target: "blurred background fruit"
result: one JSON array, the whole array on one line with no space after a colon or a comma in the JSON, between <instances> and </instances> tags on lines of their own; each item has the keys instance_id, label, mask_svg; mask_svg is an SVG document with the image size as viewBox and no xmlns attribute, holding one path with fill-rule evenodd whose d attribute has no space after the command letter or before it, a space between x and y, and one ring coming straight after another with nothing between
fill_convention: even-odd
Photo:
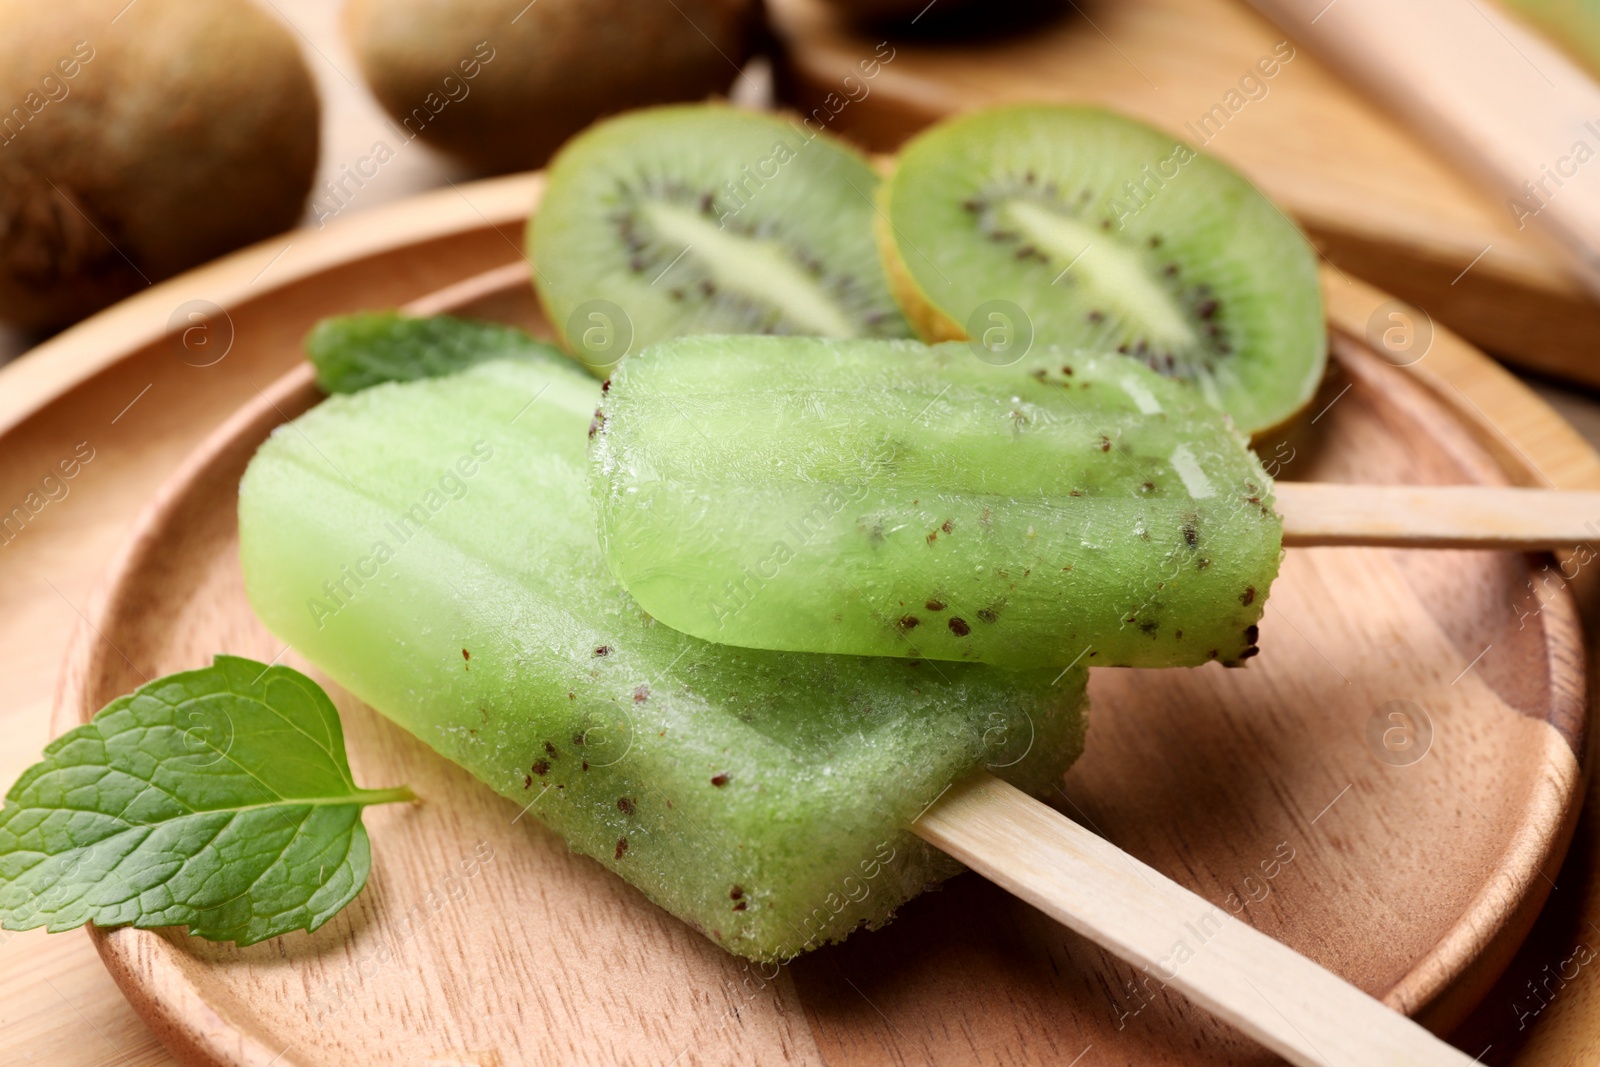
<instances>
[{"instance_id":1,"label":"blurred background fruit","mask_svg":"<svg viewBox=\"0 0 1600 1067\"><path fill-rule=\"evenodd\" d=\"M955 43L1003 34L1033 19L1065 16L1073 10L1066 0L933 0L826 0L827 4L857 27L867 32L912 37L948 37Z\"/></svg>"},{"instance_id":2,"label":"blurred background fruit","mask_svg":"<svg viewBox=\"0 0 1600 1067\"><path fill-rule=\"evenodd\" d=\"M1537 29L1545 33L1551 42L1564 49L1592 73L1600 77L1600 0L1505 0L1505 7L1524 18Z\"/></svg>"},{"instance_id":3,"label":"blurred background fruit","mask_svg":"<svg viewBox=\"0 0 1600 1067\"><path fill-rule=\"evenodd\" d=\"M697 99L727 90L752 50L760 17L758 0L679 0L645 3L611 0L352 0L345 14L348 40L375 95L408 135L415 135L486 171L500 172L539 167L563 141L598 117L645 104Z\"/></svg>"},{"instance_id":4,"label":"blurred background fruit","mask_svg":"<svg viewBox=\"0 0 1600 1067\"><path fill-rule=\"evenodd\" d=\"M32 331L60 327L147 285L296 224L312 181L318 150L318 100L297 43L276 20L246 0L55 0L0 0L0 321Z\"/></svg>"},{"instance_id":5,"label":"blurred background fruit","mask_svg":"<svg viewBox=\"0 0 1600 1067\"><path fill-rule=\"evenodd\" d=\"M969 7L974 0L947 0L942 5L926 0L829 0L830 5L852 18L867 23L888 20L911 20L937 8Z\"/></svg>"}]
</instances>

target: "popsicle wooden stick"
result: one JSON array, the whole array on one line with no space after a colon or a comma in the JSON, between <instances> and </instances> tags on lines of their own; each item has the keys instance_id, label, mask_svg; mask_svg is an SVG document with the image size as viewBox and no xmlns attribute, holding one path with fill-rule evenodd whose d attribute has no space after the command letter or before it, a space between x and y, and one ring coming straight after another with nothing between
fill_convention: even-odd
<instances>
[{"instance_id":1,"label":"popsicle wooden stick","mask_svg":"<svg viewBox=\"0 0 1600 1067\"><path fill-rule=\"evenodd\" d=\"M1352 545L1433 548L1478 548L1523 551L1567 549L1600 538L1600 493L1495 486L1374 486L1327 483L1278 482L1274 489L1277 507L1284 520L1284 543L1291 546Z\"/></svg>"},{"instance_id":2,"label":"popsicle wooden stick","mask_svg":"<svg viewBox=\"0 0 1600 1067\"><path fill-rule=\"evenodd\" d=\"M1280 1055L1301 1067L1457 1067L1477 1062L1316 963L1255 929L1009 784L985 773L953 787L912 826L918 835L1018 897L1130 963L1139 966Z\"/></svg>"}]
</instances>

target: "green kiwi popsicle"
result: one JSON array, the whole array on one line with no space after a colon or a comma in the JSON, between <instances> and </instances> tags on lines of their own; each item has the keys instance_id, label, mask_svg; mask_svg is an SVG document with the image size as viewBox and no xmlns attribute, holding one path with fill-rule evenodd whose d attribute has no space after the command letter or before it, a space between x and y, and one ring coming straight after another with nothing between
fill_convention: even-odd
<instances>
[{"instance_id":1,"label":"green kiwi popsicle","mask_svg":"<svg viewBox=\"0 0 1600 1067\"><path fill-rule=\"evenodd\" d=\"M1282 527L1272 507L1271 480L1226 419L1192 390L1125 358L1045 350L1008 366L991 365L964 344L756 337L701 337L664 341L619 366L598 415L592 458L603 543L613 572L653 617L699 638L758 648L985 662L1012 666L1237 664L1255 653L1257 625L1280 560Z\"/></svg>"}]
</instances>

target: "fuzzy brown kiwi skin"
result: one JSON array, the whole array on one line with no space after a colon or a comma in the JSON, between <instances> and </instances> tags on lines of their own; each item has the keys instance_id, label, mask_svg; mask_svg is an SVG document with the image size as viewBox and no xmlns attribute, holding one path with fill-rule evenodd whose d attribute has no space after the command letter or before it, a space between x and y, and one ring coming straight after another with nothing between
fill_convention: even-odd
<instances>
[{"instance_id":1,"label":"fuzzy brown kiwi skin","mask_svg":"<svg viewBox=\"0 0 1600 1067\"><path fill-rule=\"evenodd\" d=\"M415 135L482 171L496 173L541 167L564 142L599 117L642 106L701 98L727 90L756 43L760 14L759 0L677 0L673 3L632 0L565 0L528 5L527 0L351 0L345 11L344 31L375 95L408 136Z\"/></svg>"},{"instance_id":2,"label":"fuzzy brown kiwi skin","mask_svg":"<svg viewBox=\"0 0 1600 1067\"><path fill-rule=\"evenodd\" d=\"M102 0L0 0L0 119L14 119L0 142L0 320L34 333L58 328L163 278L294 226L301 216L317 162L319 110L315 89L295 41L281 24L247 0L142 0L132 5ZM19 132L13 107L28 117Z\"/></svg>"}]
</instances>

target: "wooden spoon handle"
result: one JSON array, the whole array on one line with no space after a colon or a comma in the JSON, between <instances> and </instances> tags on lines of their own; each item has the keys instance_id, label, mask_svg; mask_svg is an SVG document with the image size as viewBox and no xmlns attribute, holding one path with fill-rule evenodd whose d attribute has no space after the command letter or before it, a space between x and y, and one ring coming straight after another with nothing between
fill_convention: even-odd
<instances>
[{"instance_id":1,"label":"wooden spoon handle","mask_svg":"<svg viewBox=\"0 0 1600 1067\"><path fill-rule=\"evenodd\" d=\"M1526 551L1566 549L1600 540L1600 492L1467 485L1457 486L1372 486L1280 481L1275 486L1276 507L1284 519L1284 543L1291 546L1354 545L1430 548L1478 548Z\"/></svg>"},{"instance_id":2,"label":"wooden spoon handle","mask_svg":"<svg viewBox=\"0 0 1600 1067\"><path fill-rule=\"evenodd\" d=\"M917 834L1023 900L1151 975L1159 985L1171 986L1280 1055L1301 1067L1463 1067L1475 1061L1316 963L1253 928L1014 787L985 773L953 787L911 827Z\"/></svg>"},{"instance_id":3,"label":"wooden spoon handle","mask_svg":"<svg viewBox=\"0 0 1600 1067\"><path fill-rule=\"evenodd\" d=\"M1600 295L1600 148L1600 85L1550 43L1488 2L1446 0L1251 0L1254 6L1304 46L1321 55L1460 166L1475 174L1494 202L1518 227L1543 226L1574 253L1576 272L1594 294Z\"/></svg>"}]
</instances>

